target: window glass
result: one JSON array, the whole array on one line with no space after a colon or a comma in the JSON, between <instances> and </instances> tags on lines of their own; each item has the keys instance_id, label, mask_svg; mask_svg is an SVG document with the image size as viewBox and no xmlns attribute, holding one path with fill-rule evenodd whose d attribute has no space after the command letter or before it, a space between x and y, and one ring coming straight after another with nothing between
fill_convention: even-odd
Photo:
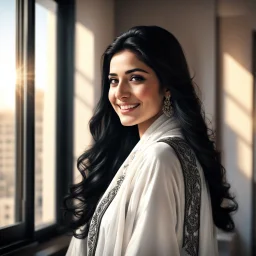
<instances>
[{"instance_id":1,"label":"window glass","mask_svg":"<svg viewBox=\"0 0 256 256\"><path fill-rule=\"evenodd\" d=\"M0 0L0 79L0 153L0 227L3 227L15 224L16 220L15 215L15 209L16 205L15 198L15 184L16 180L15 169L15 149L16 145L15 140L15 91L16 69L16 0Z\"/></svg>"},{"instance_id":2,"label":"window glass","mask_svg":"<svg viewBox=\"0 0 256 256\"><path fill-rule=\"evenodd\" d=\"M56 183L55 185L56 172L55 161L56 157L55 153L56 123L56 7L56 3L52 1L41 0L36 2L35 53L35 224L36 230L56 222L55 209Z\"/></svg>"}]
</instances>

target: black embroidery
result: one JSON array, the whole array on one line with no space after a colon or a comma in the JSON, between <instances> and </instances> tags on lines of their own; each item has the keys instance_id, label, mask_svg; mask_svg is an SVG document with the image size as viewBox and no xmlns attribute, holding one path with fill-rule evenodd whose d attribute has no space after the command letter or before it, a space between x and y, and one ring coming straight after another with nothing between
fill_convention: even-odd
<instances>
[{"instance_id":1,"label":"black embroidery","mask_svg":"<svg viewBox=\"0 0 256 256\"><path fill-rule=\"evenodd\" d=\"M160 140L157 142L164 142L172 146L176 153L180 161L182 168L184 177L185 185L185 213L184 217L183 238L183 249L187 252L189 256L197 256L199 249L199 239L200 217L201 188L201 180L199 172L197 168L195 155L191 149L186 142L182 139L175 137ZM103 216L108 207L115 197L125 177L125 170L124 170L124 174L119 177L115 186L100 203L97 207L92 218L90 225L88 236L88 256L93 256L95 253L98 239L100 224ZM131 158L131 160L135 157L135 151ZM123 167L126 169L129 164L128 164Z\"/></svg>"},{"instance_id":2,"label":"black embroidery","mask_svg":"<svg viewBox=\"0 0 256 256\"><path fill-rule=\"evenodd\" d=\"M88 252L88 256L92 256L95 255L96 248L98 240L100 225L102 218L108 207L111 203L115 197L125 178L126 172L126 170L131 162L134 158L136 154L137 151L133 151L131 155L128 163L124 165L124 168L123 173L118 179L116 184L103 199L98 206L97 206L92 218L89 229L87 242L89 251Z\"/></svg>"},{"instance_id":3,"label":"black embroidery","mask_svg":"<svg viewBox=\"0 0 256 256\"><path fill-rule=\"evenodd\" d=\"M200 217L201 193L201 179L200 174L197 168L196 159L195 155L191 148L183 139L176 137L167 138L157 141L160 142L164 142L171 146L175 151L180 161L183 172L184 180L185 184L185 212L184 216L183 237L183 249L187 252L189 256L198 256L199 246L199 239Z\"/></svg>"},{"instance_id":4,"label":"black embroidery","mask_svg":"<svg viewBox=\"0 0 256 256\"><path fill-rule=\"evenodd\" d=\"M88 242L87 240L89 250L88 252L88 256L91 256L95 254L96 247L98 239L99 229L101 220L105 212L110 204L113 200L117 193L126 175L122 175L118 178L116 186L112 189L110 191L107 196L103 199L97 207L93 215L90 225L88 235Z\"/></svg>"}]
</instances>

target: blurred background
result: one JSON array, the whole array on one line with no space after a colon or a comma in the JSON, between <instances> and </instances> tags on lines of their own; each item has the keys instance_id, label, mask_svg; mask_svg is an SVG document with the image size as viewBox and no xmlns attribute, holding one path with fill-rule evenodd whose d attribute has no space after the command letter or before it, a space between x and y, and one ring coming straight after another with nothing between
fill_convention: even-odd
<instances>
[{"instance_id":1,"label":"blurred background","mask_svg":"<svg viewBox=\"0 0 256 256\"><path fill-rule=\"evenodd\" d=\"M239 210L234 216L236 230L233 234L218 233L220 255L256 255L256 176L255 120L256 33L256 0L250 0L124 0L0 0L0 255L65 255L70 238L63 225L61 206L63 196L67 193L69 184L80 180L80 175L76 167L76 160L91 143L88 122L99 99L101 82L100 63L101 55L116 36L135 25L156 25L161 26L173 33L182 45L190 67L191 75L200 89L200 97L204 104L206 115L216 132L217 147L222 151L222 162L227 171L227 177L239 204Z\"/></svg>"}]
</instances>

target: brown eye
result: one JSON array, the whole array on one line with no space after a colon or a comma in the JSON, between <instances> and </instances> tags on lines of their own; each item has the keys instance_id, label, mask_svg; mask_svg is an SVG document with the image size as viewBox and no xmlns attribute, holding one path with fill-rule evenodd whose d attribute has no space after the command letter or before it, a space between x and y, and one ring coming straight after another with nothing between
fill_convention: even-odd
<instances>
[{"instance_id":1,"label":"brown eye","mask_svg":"<svg viewBox=\"0 0 256 256\"><path fill-rule=\"evenodd\" d=\"M138 82L144 81L146 79L143 77L138 75L134 75L131 77L131 81Z\"/></svg>"},{"instance_id":2,"label":"brown eye","mask_svg":"<svg viewBox=\"0 0 256 256\"><path fill-rule=\"evenodd\" d=\"M110 78L109 80L109 84L114 84L118 83L118 80L113 78Z\"/></svg>"}]
</instances>

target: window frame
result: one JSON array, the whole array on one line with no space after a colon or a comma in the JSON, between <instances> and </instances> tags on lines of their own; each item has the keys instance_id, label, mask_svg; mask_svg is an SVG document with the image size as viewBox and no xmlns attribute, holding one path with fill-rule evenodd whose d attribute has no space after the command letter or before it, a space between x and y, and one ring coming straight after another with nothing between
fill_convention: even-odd
<instances>
[{"instance_id":1,"label":"window frame","mask_svg":"<svg viewBox=\"0 0 256 256\"><path fill-rule=\"evenodd\" d=\"M252 228L251 235L252 255L255 255L256 251L256 223L256 218L254 217L256 213L256 162L256 123L255 125L256 117L256 88L255 90L256 82L256 30L253 30L252 35L252 64L253 84L253 112L253 125L252 129L253 133L253 168L252 189Z\"/></svg>"},{"instance_id":2,"label":"window frame","mask_svg":"<svg viewBox=\"0 0 256 256\"><path fill-rule=\"evenodd\" d=\"M56 221L54 224L35 231L34 199L35 189L34 179L35 175L35 86L34 82L35 60L35 0L16 0L16 67L19 72L19 84L16 85L16 176L15 209L16 223L8 227L0 228L0 254L9 253L30 244L36 244L64 233L66 232L62 217L62 209L61 211L63 197L67 194L69 185L73 180L73 121L74 101L73 97L74 89L74 48L75 16L75 0L67 0L55 1L57 4L57 69L57 76L56 87L57 91L56 108L56 132L55 136L56 146L56 203L55 207Z\"/></svg>"}]
</instances>

